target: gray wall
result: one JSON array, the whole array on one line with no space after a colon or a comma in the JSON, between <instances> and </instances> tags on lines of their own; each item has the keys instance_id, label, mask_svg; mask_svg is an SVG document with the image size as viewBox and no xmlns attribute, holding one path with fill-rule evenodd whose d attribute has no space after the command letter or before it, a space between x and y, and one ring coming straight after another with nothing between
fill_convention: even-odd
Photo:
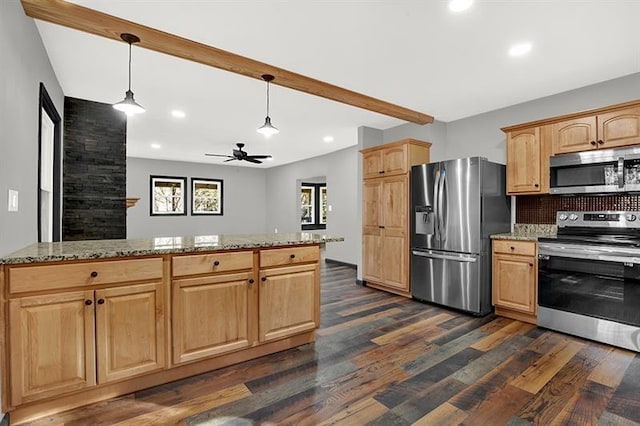
<instances>
[{"instance_id":1,"label":"gray wall","mask_svg":"<svg viewBox=\"0 0 640 426\"><path fill-rule=\"evenodd\" d=\"M328 202L333 211L328 212L326 234L344 236L345 242L327 243L325 255L327 258L357 265L361 249L360 215L357 210L358 191L360 186L358 175L359 154L357 147L353 146L333 153L273 168L267 170L268 203L266 207L267 227L268 232L273 232L277 228L279 232L298 232L301 228L299 217L299 199L298 184L300 179L315 176L326 176Z\"/></svg>"},{"instance_id":2,"label":"gray wall","mask_svg":"<svg viewBox=\"0 0 640 426\"><path fill-rule=\"evenodd\" d=\"M62 90L54 73L33 19L26 17L19 1L2 0L0 4L0 70L2 81L0 85L0 168L0 256L4 255L30 244L37 242L38 152L39 83L43 82L58 112L62 118L64 100ZM7 212L8 189L19 190L19 212Z\"/></svg>"},{"instance_id":3,"label":"gray wall","mask_svg":"<svg viewBox=\"0 0 640 426\"><path fill-rule=\"evenodd\" d=\"M266 171L258 168L226 166L136 158L128 157L127 162L127 197L139 197L140 199L134 207L127 209L127 238L145 238L161 236L255 233L266 233L266 205L271 203L267 197ZM191 216L189 203L187 206L188 215L166 217L150 216L149 200L150 196L150 175L176 176L189 178L187 186L191 184L190 177L223 179L223 216ZM191 201L190 193L188 189L187 204Z\"/></svg>"}]
</instances>

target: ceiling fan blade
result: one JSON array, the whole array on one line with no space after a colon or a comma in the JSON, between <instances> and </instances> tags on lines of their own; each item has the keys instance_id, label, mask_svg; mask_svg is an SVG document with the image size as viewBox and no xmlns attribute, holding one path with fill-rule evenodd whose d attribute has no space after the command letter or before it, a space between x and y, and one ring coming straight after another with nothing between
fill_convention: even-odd
<instances>
[{"instance_id":1,"label":"ceiling fan blade","mask_svg":"<svg viewBox=\"0 0 640 426\"><path fill-rule=\"evenodd\" d=\"M265 159L270 158L273 156L269 155L250 155L246 158L261 159Z\"/></svg>"},{"instance_id":2,"label":"ceiling fan blade","mask_svg":"<svg viewBox=\"0 0 640 426\"><path fill-rule=\"evenodd\" d=\"M224 162L228 162L238 160L235 158L229 158L229 159L222 161Z\"/></svg>"},{"instance_id":3,"label":"ceiling fan blade","mask_svg":"<svg viewBox=\"0 0 640 426\"><path fill-rule=\"evenodd\" d=\"M257 164L261 164L263 162L258 160L257 160L251 157L246 157L243 159L249 162Z\"/></svg>"},{"instance_id":4,"label":"ceiling fan blade","mask_svg":"<svg viewBox=\"0 0 640 426\"><path fill-rule=\"evenodd\" d=\"M207 156L222 157L229 158L233 158L233 157L228 155L214 154L206 153L203 155Z\"/></svg>"}]
</instances>

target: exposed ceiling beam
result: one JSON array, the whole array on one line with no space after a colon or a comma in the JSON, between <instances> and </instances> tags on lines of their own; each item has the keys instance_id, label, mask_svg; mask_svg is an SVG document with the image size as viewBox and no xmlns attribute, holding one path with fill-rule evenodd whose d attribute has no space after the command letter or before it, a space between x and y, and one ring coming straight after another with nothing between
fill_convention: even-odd
<instances>
[{"instance_id":1,"label":"exposed ceiling beam","mask_svg":"<svg viewBox=\"0 0 640 426\"><path fill-rule=\"evenodd\" d=\"M111 39L121 41L120 34L129 33L137 35L142 41L135 45L151 50L261 80L263 74L271 74L275 76L274 84L303 92L421 125L433 122L432 116L346 89L277 67L204 44L155 29L61 0L21 0L26 14L30 17Z\"/></svg>"}]
</instances>

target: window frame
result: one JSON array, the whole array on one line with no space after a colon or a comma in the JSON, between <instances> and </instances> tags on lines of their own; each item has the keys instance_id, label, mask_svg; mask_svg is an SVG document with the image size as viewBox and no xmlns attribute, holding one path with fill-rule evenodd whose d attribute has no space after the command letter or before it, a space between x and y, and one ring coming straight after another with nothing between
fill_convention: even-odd
<instances>
[{"instance_id":1,"label":"window frame","mask_svg":"<svg viewBox=\"0 0 640 426\"><path fill-rule=\"evenodd\" d=\"M222 216L224 213L224 188L223 179L205 178L191 177L191 216ZM217 183L219 188L219 196L218 194L219 202L219 207L218 211L195 211L195 204L196 200L195 191L195 187L196 183Z\"/></svg>"},{"instance_id":2,"label":"window frame","mask_svg":"<svg viewBox=\"0 0 640 426\"><path fill-rule=\"evenodd\" d=\"M303 223L300 221L302 231L303 230L322 230L326 229L326 222L321 224L321 193L323 189L326 193L326 183L321 183L301 182L300 187L300 195L303 188L308 187L313 187L313 200L312 204L313 208L313 215L314 223ZM301 203L299 203L298 208L302 208Z\"/></svg>"},{"instance_id":3,"label":"window frame","mask_svg":"<svg viewBox=\"0 0 640 426\"><path fill-rule=\"evenodd\" d=\"M187 177L174 176L154 175L150 175L150 186L149 184L150 192L150 216L187 216L187 189L186 191L187 183ZM181 183L182 193L182 212L155 212L154 209L155 200L154 195L154 190L155 188L154 183L157 181L162 181L177 182Z\"/></svg>"}]
</instances>

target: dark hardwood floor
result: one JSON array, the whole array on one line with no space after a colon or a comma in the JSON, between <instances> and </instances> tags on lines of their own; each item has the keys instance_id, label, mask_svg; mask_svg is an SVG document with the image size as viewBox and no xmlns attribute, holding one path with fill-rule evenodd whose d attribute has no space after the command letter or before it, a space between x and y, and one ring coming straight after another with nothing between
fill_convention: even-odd
<instances>
[{"instance_id":1,"label":"dark hardwood floor","mask_svg":"<svg viewBox=\"0 0 640 426\"><path fill-rule=\"evenodd\" d=\"M453 424L486 425L562 424L577 425L640 425L640 356L635 353L549 331L527 324L493 316L478 318L355 285L355 270L344 266L322 264L322 319L316 343L283 352L38 420L32 425L92 424L158 425L164 424L209 425L312 425L319 424L426 425Z\"/></svg>"}]
</instances>

